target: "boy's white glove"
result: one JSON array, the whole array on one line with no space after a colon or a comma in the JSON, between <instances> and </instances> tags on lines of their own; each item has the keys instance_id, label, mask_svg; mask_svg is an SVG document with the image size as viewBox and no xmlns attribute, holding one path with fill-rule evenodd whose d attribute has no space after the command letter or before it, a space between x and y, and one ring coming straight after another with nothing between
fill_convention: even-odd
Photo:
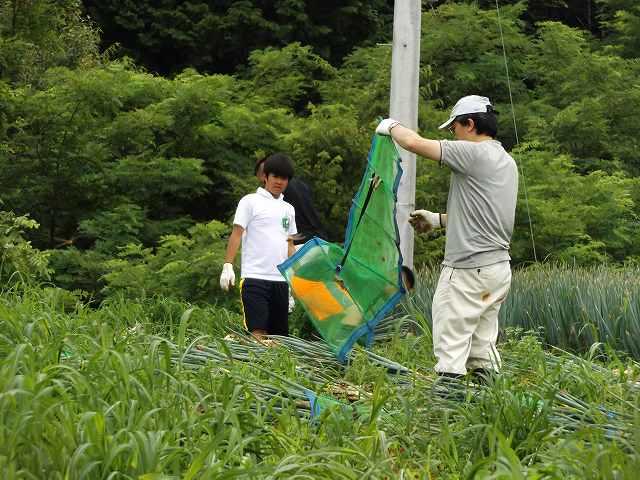
<instances>
[{"instance_id":1,"label":"boy's white glove","mask_svg":"<svg viewBox=\"0 0 640 480\"><path fill-rule=\"evenodd\" d=\"M441 228L441 214L432 212L425 210L416 210L410 213L409 223L413 226L415 230L421 233L427 233L436 228Z\"/></svg>"},{"instance_id":2,"label":"boy's white glove","mask_svg":"<svg viewBox=\"0 0 640 480\"><path fill-rule=\"evenodd\" d=\"M401 123L391 118L388 118L381 121L378 125L376 129L376 133L382 135L390 136L390 130Z\"/></svg>"},{"instance_id":3,"label":"boy's white glove","mask_svg":"<svg viewBox=\"0 0 640 480\"><path fill-rule=\"evenodd\" d=\"M295 301L293 297L294 296L289 295L288 308L288 313L292 313L295 308Z\"/></svg>"},{"instance_id":4,"label":"boy's white glove","mask_svg":"<svg viewBox=\"0 0 640 480\"><path fill-rule=\"evenodd\" d=\"M232 263L225 263L223 266L222 272L220 276L220 286L223 290L228 291L230 287L235 285L235 275Z\"/></svg>"}]
</instances>

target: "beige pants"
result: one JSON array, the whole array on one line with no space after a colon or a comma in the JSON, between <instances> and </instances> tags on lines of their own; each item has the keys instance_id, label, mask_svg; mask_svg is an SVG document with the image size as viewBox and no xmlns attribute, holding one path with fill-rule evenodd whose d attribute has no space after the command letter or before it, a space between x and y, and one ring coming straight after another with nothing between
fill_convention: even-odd
<instances>
[{"instance_id":1,"label":"beige pants","mask_svg":"<svg viewBox=\"0 0 640 480\"><path fill-rule=\"evenodd\" d=\"M468 369L482 368L496 370L500 368L501 361L495 345L498 333L498 315L501 304L507 296L511 282L510 262L506 261L484 267L468 269L456 269L449 267L443 267L432 303L434 352L438 361L435 367L435 371L457 374L466 374Z\"/></svg>"}]
</instances>

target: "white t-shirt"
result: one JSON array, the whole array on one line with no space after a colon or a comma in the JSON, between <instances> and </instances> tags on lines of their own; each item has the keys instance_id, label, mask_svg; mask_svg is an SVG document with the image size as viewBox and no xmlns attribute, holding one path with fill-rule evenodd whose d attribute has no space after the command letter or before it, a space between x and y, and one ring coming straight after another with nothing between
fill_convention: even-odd
<instances>
[{"instance_id":1,"label":"white t-shirt","mask_svg":"<svg viewBox=\"0 0 640 480\"><path fill-rule=\"evenodd\" d=\"M286 281L276 266L288 259L288 251L287 236L297 234L294 207L283 200L283 194L276 199L265 188L259 188L255 193L246 195L240 201L237 207L233 223L245 229L242 240L241 277L277 281Z\"/></svg>"}]
</instances>

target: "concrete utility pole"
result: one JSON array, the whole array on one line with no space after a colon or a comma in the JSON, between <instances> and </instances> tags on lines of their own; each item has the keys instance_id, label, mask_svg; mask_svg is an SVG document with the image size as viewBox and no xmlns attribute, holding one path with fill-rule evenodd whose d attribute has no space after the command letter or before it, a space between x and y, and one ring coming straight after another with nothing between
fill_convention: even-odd
<instances>
[{"instance_id":1,"label":"concrete utility pole","mask_svg":"<svg viewBox=\"0 0 640 480\"><path fill-rule=\"evenodd\" d=\"M399 121L407 127L417 131L420 51L421 7L421 0L395 0L394 9L392 63L390 103L390 117ZM398 146L402 161L403 175L399 184L397 210L396 217L400 235L400 246L403 257L404 265L413 268L414 235L413 229L408 222L409 213L415 209L415 170L416 156Z\"/></svg>"}]
</instances>

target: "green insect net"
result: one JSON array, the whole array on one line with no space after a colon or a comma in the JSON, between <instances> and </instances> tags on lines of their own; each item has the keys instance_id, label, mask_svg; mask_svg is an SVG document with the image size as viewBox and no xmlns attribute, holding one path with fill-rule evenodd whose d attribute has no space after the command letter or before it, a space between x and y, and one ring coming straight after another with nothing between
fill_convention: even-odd
<instances>
[{"instance_id":1,"label":"green insect net","mask_svg":"<svg viewBox=\"0 0 640 480\"><path fill-rule=\"evenodd\" d=\"M368 346L373 340L374 327L398 302L405 293L401 278L402 257L399 248L399 235L396 220L396 209L397 191L402 171L399 155L391 137L376 135L373 140L363 178L350 210L344 246L327 242L317 237L310 240L294 255L278 267L288 283L296 300L303 306L319 333L335 352L339 359L344 361L355 342L361 339Z\"/></svg>"}]
</instances>

